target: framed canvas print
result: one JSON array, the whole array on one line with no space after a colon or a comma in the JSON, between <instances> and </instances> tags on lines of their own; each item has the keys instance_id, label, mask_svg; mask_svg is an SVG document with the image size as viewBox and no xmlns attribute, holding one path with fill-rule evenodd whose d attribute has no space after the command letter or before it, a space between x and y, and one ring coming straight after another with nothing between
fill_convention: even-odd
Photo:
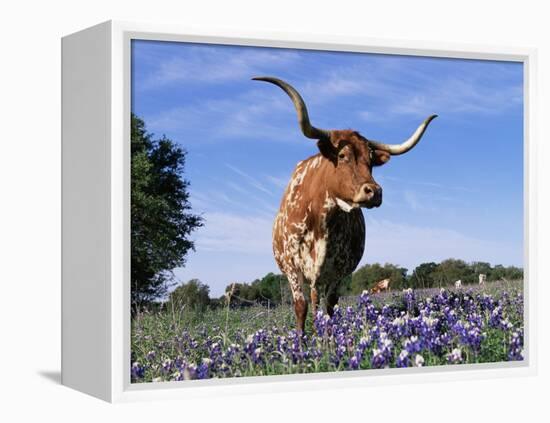
<instances>
[{"instance_id":1,"label":"framed canvas print","mask_svg":"<svg viewBox=\"0 0 550 423\"><path fill-rule=\"evenodd\" d=\"M414 381L526 375L535 371L535 286L533 189L533 78L535 54L532 50L280 34L242 34L111 21L63 38L63 238L62 383L108 401L286 390L368 385Z\"/></svg>"}]
</instances>

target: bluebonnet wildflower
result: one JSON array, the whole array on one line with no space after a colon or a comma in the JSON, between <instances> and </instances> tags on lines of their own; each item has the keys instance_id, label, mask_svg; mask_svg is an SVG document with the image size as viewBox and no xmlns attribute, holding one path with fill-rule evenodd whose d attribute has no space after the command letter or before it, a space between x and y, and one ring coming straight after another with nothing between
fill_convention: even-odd
<instances>
[{"instance_id":1,"label":"bluebonnet wildflower","mask_svg":"<svg viewBox=\"0 0 550 423\"><path fill-rule=\"evenodd\" d=\"M144 377L145 369L139 362L133 362L131 368L131 376L132 380L138 380Z\"/></svg>"},{"instance_id":2,"label":"bluebonnet wildflower","mask_svg":"<svg viewBox=\"0 0 550 423\"><path fill-rule=\"evenodd\" d=\"M449 362L454 364L461 363L462 361L462 352L460 348L454 348L448 355L447 357Z\"/></svg>"},{"instance_id":3,"label":"bluebonnet wildflower","mask_svg":"<svg viewBox=\"0 0 550 423\"><path fill-rule=\"evenodd\" d=\"M154 343L154 336L138 325L133 333L133 343L144 343L143 351L133 351L131 359L131 382L183 380L250 376L259 374L290 373L396 367L421 367L429 365L470 363L488 359L487 348L498 344L498 360L524 360L523 311L523 297L521 293L495 296L468 290L459 293L443 289L430 291L429 295L407 289L382 302L376 297L371 297L366 290L357 299L355 304L348 303L335 309L332 318L319 309L305 334L288 327L289 323L274 325L273 320L256 330L247 330L246 324L227 335L221 326L204 324L192 330L177 331L177 325L170 321L158 332L165 333L168 327L174 332L173 339L164 337ZM494 344L484 343L489 335Z\"/></svg>"}]
</instances>

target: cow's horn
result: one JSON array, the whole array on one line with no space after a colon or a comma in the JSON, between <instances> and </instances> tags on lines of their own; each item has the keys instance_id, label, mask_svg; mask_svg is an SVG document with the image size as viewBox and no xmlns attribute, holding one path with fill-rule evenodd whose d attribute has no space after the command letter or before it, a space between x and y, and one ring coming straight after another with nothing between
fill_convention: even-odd
<instances>
[{"instance_id":1,"label":"cow's horn","mask_svg":"<svg viewBox=\"0 0 550 423\"><path fill-rule=\"evenodd\" d=\"M436 115L431 115L419 126L411 137L407 140L401 144L386 144L375 141L369 140L369 143L372 148L385 151L393 155L398 155L406 153L410 150L419 142L423 135L426 129L432 120L438 116Z\"/></svg>"},{"instance_id":2,"label":"cow's horn","mask_svg":"<svg viewBox=\"0 0 550 423\"><path fill-rule=\"evenodd\" d=\"M254 77L253 80L269 82L278 86L287 93L287 94L291 99L296 109L300 127L304 135L309 138L314 139L330 138L330 131L313 127L310 122L306 106L300 94L291 86L285 82L277 78L271 77Z\"/></svg>"}]
</instances>

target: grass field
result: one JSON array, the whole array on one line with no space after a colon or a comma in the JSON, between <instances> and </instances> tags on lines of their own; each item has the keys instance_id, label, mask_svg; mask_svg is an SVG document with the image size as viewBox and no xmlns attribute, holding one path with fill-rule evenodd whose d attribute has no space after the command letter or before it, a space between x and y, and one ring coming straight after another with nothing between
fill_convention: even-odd
<instances>
[{"instance_id":1,"label":"grass field","mask_svg":"<svg viewBox=\"0 0 550 423\"><path fill-rule=\"evenodd\" d=\"M461 289L432 289L384 293L371 296L365 292L361 296L341 298L340 305L331 319L320 311L315 318L308 317L305 334L301 335L294 330L294 314L289 304L269 309L260 305L244 308L222 308L200 312L189 310L165 310L155 313L141 313L132 319L132 382L143 382L337 371L391 367L404 367L523 360L523 281L487 283L484 287L466 286Z\"/></svg>"}]
</instances>

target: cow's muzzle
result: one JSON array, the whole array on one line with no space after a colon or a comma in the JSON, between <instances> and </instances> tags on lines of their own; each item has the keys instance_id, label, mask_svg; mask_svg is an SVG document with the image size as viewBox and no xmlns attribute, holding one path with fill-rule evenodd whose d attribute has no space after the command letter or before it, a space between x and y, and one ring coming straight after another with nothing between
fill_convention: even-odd
<instances>
[{"instance_id":1,"label":"cow's muzzle","mask_svg":"<svg viewBox=\"0 0 550 423\"><path fill-rule=\"evenodd\" d=\"M367 183L362 185L359 191L355 197L354 202L358 204L362 207L371 208L380 206L382 202L382 188L378 184L374 183Z\"/></svg>"}]
</instances>

